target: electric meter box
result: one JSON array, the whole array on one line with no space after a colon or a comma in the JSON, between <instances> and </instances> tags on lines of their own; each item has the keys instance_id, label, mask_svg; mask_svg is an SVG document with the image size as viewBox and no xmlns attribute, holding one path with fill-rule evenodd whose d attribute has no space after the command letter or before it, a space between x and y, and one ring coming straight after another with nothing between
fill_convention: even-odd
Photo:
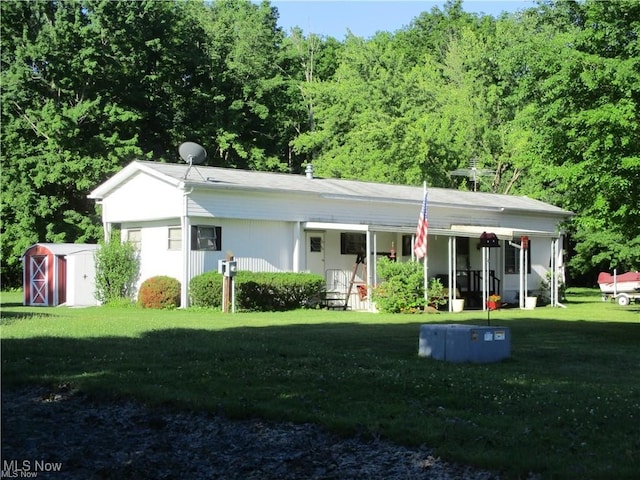
<instances>
[{"instance_id":1,"label":"electric meter box","mask_svg":"<svg viewBox=\"0 0 640 480\"><path fill-rule=\"evenodd\" d=\"M420 327L419 346L419 356L457 363L488 363L501 361L510 357L511 349L511 340L509 327L501 327L451 324L433 325L425 324Z\"/></svg>"}]
</instances>

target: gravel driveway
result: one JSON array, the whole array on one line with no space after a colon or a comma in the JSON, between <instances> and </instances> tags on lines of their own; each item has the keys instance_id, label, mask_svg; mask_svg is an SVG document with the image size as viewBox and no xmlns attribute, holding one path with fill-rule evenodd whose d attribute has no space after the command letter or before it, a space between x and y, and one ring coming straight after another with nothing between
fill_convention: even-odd
<instances>
[{"instance_id":1,"label":"gravel driveway","mask_svg":"<svg viewBox=\"0 0 640 480\"><path fill-rule=\"evenodd\" d=\"M500 478L496 473L443 462L429 448L407 448L384 441L337 437L312 424L272 423L258 420L233 421L214 415L148 407L133 401L101 401L74 392L63 386L53 391L40 387L9 388L2 391L2 477L50 479L221 479L299 480L358 479L376 480L453 479L487 480Z\"/></svg>"}]
</instances>

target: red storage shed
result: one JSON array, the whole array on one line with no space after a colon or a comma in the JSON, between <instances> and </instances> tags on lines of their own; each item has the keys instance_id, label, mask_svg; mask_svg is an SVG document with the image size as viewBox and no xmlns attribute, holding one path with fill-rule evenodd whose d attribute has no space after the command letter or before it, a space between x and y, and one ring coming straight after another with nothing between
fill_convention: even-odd
<instances>
[{"instance_id":1,"label":"red storage shed","mask_svg":"<svg viewBox=\"0 0 640 480\"><path fill-rule=\"evenodd\" d=\"M95 250L98 245L63 243L65 244L39 243L33 245L26 250L23 256L23 283L24 297L23 304L31 306L56 306L66 303L67 299L68 277L74 278L67 270L67 256L89 250Z\"/></svg>"}]
</instances>

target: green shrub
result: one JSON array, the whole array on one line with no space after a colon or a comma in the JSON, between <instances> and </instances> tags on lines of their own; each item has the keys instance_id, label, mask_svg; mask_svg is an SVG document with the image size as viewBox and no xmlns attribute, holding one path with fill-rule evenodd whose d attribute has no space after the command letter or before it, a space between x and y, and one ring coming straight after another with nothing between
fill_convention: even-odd
<instances>
[{"instance_id":1,"label":"green shrub","mask_svg":"<svg viewBox=\"0 0 640 480\"><path fill-rule=\"evenodd\" d=\"M138 301L141 306L145 308L170 309L178 307L180 304L181 284L177 279L166 276L156 276L148 279L143 282L138 293Z\"/></svg>"},{"instance_id":2,"label":"green shrub","mask_svg":"<svg viewBox=\"0 0 640 480\"><path fill-rule=\"evenodd\" d=\"M423 310L426 303L424 297L424 280L423 265L418 262L394 262L386 257L378 259L377 268L377 273L383 280L372 292L372 299L376 304L378 311L389 313L412 313Z\"/></svg>"},{"instance_id":3,"label":"green shrub","mask_svg":"<svg viewBox=\"0 0 640 480\"><path fill-rule=\"evenodd\" d=\"M319 299L319 294L324 285L324 278L319 275L304 273L277 273L241 271L234 277L236 306L237 310L260 311L280 311L313 306ZM211 270L193 278L190 283L190 295L191 305L195 307L205 307L222 308L222 295L223 275Z\"/></svg>"},{"instance_id":4,"label":"green shrub","mask_svg":"<svg viewBox=\"0 0 640 480\"><path fill-rule=\"evenodd\" d=\"M222 289L223 275L215 271L210 271L196 276L192 278L189 285L190 301L191 305L197 307L204 307L221 308L222 304Z\"/></svg>"},{"instance_id":5,"label":"green shrub","mask_svg":"<svg viewBox=\"0 0 640 480\"><path fill-rule=\"evenodd\" d=\"M273 273L263 272L257 273L242 271L236 277L236 305L238 309L256 311L279 311L311 307L317 303L321 291L324 286L324 279L321 275L306 273L287 273L283 272Z\"/></svg>"},{"instance_id":6,"label":"green shrub","mask_svg":"<svg viewBox=\"0 0 640 480\"><path fill-rule=\"evenodd\" d=\"M100 242L100 246L94 255L96 272L96 288L95 295L97 300L104 304L109 304L113 303L120 304L125 300L131 301L134 296L135 286L139 273L139 261L137 253L133 245L128 242L120 243L119 232L115 231L110 242Z\"/></svg>"}]
</instances>

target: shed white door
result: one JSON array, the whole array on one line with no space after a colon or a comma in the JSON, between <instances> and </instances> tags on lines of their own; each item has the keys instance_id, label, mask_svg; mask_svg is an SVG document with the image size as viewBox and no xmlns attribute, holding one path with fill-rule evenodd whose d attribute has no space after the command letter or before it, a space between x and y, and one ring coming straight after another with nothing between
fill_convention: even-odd
<instances>
[{"instance_id":1,"label":"shed white door","mask_svg":"<svg viewBox=\"0 0 640 480\"><path fill-rule=\"evenodd\" d=\"M306 232L306 269L313 273L320 274L324 276L325 272L325 240L323 232Z\"/></svg>"},{"instance_id":2,"label":"shed white door","mask_svg":"<svg viewBox=\"0 0 640 480\"><path fill-rule=\"evenodd\" d=\"M30 287L30 305L35 306L44 306L48 305L48 256L44 255L34 255L29 258L30 266L29 264L30 277L29 281Z\"/></svg>"},{"instance_id":3,"label":"shed white door","mask_svg":"<svg viewBox=\"0 0 640 480\"><path fill-rule=\"evenodd\" d=\"M67 306L83 306L96 305L97 303L95 296L95 262L93 252L80 252L67 256Z\"/></svg>"}]
</instances>

